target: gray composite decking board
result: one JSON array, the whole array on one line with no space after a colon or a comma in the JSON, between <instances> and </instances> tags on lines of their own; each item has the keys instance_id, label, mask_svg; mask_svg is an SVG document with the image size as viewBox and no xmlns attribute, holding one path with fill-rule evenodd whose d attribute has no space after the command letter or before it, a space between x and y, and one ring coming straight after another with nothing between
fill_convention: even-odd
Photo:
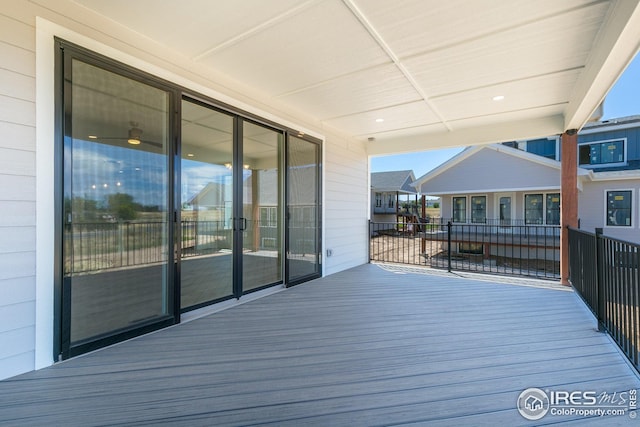
<instances>
[{"instance_id":1,"label":"gray composite decking board","mask_svg":"<svg viewBox=\"0 0 640 427\"><path fill-rule=\"evenodd\" d=\"M0 382L0 425L290 425L355 426L407 424L450 425L532 425L515 410L518 394L528 387L619 392L640 387L640 381L607 336L595 331L595 321L573 292L457 278L452 275L398 274L374 265L364 265L49 367ZM546 417L537 424L581 420L577 417ZM630 418L608 418L602 422L630 422Z\"/></svg>"}]
</instances>

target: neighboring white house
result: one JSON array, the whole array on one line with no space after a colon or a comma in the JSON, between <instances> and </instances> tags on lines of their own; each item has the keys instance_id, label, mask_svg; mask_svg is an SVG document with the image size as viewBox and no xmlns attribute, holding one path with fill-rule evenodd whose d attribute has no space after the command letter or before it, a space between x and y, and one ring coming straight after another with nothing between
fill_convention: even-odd
<instances>
[{"instance_id":1,"label":"neighboring white house","mask_svg":"<svg viewBox=\"0 0 640 427\"><path fill-rule=\"evenodd\" d=\"M454 223L486 223L492 221L517 225L560 225L560 168L558 138L550 137L536 140L468 147L456 156L416 180L414 184L422 194L441 196L441 214L443 218L451 218ZM605 235L640 243L639 203L640 187L640 117L633 116L612 120L590 123L578 134L579 165L578 169L579 201L578 211L581 228L592 232L597 228L603 228Z\"/></svg>"},{"instance_id":2,"label":"neighboring white house","mask_svg":"<svg viewBox=\"0 0 640 427\"><path fill-rule=\"evenodd\" d=\"M415 180L415 176L412 170L403 170L401 171L391 171L371 173L371 220L375 222L398 222L398 215L403 212L402 206L403 200L408 204L413 196L415 205L417 202L417 193L412 184Z\"/></svg>"}]
</instances>

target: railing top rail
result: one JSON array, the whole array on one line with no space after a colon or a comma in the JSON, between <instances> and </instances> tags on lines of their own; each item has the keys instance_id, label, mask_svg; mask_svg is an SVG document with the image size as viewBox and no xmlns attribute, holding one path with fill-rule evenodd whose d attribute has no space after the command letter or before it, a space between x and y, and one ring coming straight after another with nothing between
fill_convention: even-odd
<instances>
[{"instance_id":1,"label":"railing top rail","mask_svg":"<svg viewBox=\"0 0 640 427\"><path fill-rule=\"evenodd\" d=\"M581 234L592 236L594 237L595 235L595 233L590 232L580 229L568 226L567 225L567 229L571 231L580 233Z\"/></svg>"}]
</instances>

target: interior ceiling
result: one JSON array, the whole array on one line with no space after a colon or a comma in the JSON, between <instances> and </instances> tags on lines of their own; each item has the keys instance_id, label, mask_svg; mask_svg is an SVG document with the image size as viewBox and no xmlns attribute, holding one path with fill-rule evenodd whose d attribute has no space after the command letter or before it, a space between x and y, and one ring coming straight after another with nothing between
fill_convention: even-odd
<instances>
[{"instance_id":1,"label":"interior ceiling","mask_svg":"<svg viewBox=\"0 0 640 427\"><path fill-rule=\"evenodd\" d=\"M207 67L292 108L366 142L370 154L385 154L552 135L584 125L638 50L640 37L639 0L481 0L406 0L399 2L384 0L249 0L235 1L183 0L178 2L151 0L74 0L76 4L98 13L191 59L196 64Z\"/></svg>"}]
</instances>

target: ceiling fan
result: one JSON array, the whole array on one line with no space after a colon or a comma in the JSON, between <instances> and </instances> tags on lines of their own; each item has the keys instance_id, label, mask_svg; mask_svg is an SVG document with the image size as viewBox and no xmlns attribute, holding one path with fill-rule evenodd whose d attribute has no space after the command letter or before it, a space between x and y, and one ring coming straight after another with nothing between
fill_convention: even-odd
<instances>
[{"instance_id":1,"label":"ceiling fan","mask_svg":"<svg viewBox=\"0 0 640 427\"><path fill-rule=\"evenodd\" d=\"M139 126L137 122L130 121L130 128L126 137L100 137L100 139L107 140L126 140L129 144L134 145L146 144L160 148L163 148L163 144L150 140L142 139L143 131Z\"/></svg>"}]
</instances>

